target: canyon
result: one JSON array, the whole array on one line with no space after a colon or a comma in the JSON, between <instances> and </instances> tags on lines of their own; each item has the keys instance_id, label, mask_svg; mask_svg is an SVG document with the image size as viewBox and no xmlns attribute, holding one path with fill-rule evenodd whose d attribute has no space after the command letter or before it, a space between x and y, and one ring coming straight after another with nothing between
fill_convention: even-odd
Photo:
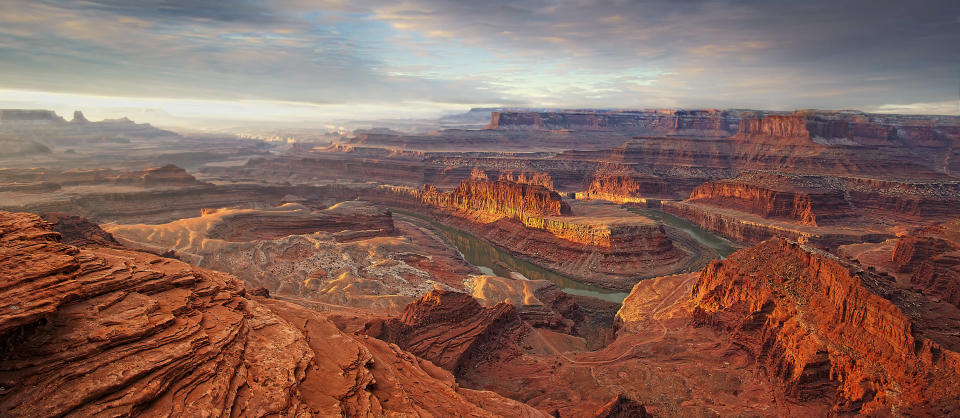
<instances>
[{"instance_id":1,"label":"canyon","mask_svg":"<svg viewBox=\"0 0 960 418\"><path fill-rule=\"evenodd\" d=\"M94 246L78 247L61 243L59 235L37 216L2 212L0 216L4 306L0 312L0 335L3 339L0 408L9 416L64 415L187 414L199 411L217 415L314 414L318 415L415 414L478 414L482 416L544 416L534 409L491 393L458 388L449 373L378 340L363 338L339 331L331 320L319 312L286 302L248 294L239 280L227 274L196 268L182 262L133 251ZM21 268L24 259L30 260L28 269ZM281 350L288 355L275 356Z\"/></svg>"},{"instance_id":2,"label":"canyon","mask_svg":"<svg viewBox=\"0 0 960 418\"><path fill-rule=\"evenodd\" d=\"M473 416L951 416L960 410L955 382L960 373L960 119L952 116L879 115L853 111L485 109L417 130L367 129L346 133L308 131L298 141L264 141L205 133L179 133L125 120L94 122L77 112L70 122L50 111L0 111L0 173L0 416L124 415Z\"/></svg>"}]
</instances>

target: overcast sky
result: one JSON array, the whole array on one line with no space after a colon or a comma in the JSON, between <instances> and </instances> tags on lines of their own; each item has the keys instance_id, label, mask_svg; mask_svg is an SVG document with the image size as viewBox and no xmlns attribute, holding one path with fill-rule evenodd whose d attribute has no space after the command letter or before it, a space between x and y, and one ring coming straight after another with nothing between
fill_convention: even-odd
<instances>
[{"instance_id":1,"label":"overcast sky","mask_svg":"<svg viewBox=\"0 0 960 418\"><path fill-rule=\"evenodd\" d=\"M642 108L706 107L780 109L817 108L923 113L960 114L960 1L812 0L645 1L439 0L222 1L216 0L5 0L0 3L0 106L87 110L92 118L121 111L143 111L201 118L232 118L242 120L320 120L331 118L421 117L485 106Z\"/></svg>"}]
</instances>

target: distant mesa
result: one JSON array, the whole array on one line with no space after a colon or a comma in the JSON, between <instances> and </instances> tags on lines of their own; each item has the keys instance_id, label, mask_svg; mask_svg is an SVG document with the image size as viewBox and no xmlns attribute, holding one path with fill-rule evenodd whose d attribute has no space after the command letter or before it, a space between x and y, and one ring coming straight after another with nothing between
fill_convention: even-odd
<instances>
[{"instance_id":1,"label":"distant mesa","mask_svg":"<svg viewBox=\"0 0 960 418\"><path fill-rule=\"evenodd\" d=\"M9 122L14 123L18 122L37 123L53 123L66 122L63 118L57 115L56 112L49 110L36 110L14 109L0 109L0 122Z\"/></svg>"}]
</instances>

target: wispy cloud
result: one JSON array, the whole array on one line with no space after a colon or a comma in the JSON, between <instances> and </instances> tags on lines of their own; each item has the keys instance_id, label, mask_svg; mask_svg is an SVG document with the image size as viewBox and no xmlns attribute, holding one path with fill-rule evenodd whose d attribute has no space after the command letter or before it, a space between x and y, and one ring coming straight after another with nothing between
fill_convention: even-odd
<instances>
[{"instance_id":1,"label":"wispy cloud","mask_svg":"<svg viewBox=\"0 0 960 418\"><path fill-rule=\"evenodd\" d=\"M880 108L891 103L939 103L957 100L960 57L955 51L960 34L960 5L951 0L933 0L910 3L886 0L775 2L756 0L693 1L631 0L568 1L530 0L449 1L433 0L279 0L275 1L143 0L11 0L0 3L0 88L131 98L149 97L224 102L244 100L260 103L300 103L349 108L409 108L410 104L570 106L627 107L657 106Z\"/></svg>"}]
</instances>

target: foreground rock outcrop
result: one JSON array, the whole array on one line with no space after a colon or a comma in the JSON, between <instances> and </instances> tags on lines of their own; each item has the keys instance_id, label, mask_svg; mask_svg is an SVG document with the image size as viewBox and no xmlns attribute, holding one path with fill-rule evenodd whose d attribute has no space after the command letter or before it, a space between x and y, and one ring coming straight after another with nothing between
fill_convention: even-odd
<instances>
[{"instance_id":1,"label":"foreground rock outcrop","mask_svg":"<svg viewBox=\"0 0 960 418\"><path fill-rule=\"evenodd\" d=\"M524 352L520 345L532 330L521 320L514 305L510 303L500 303L487 309L483 307L469 294L439 290L434 290L407 306L401 317L371 322L365 326L365 334L393 343L457 375L462 375L468 370L485 366L492 366L519 356Z\"/></svg>"},{"instance_id":2,"label":"foreground rock outcrop","mask_svg":"<svg viewBox=\"0 0 960 418\"><path fill-rule=\"evenodd\" d=\"M914 415L943 415L960 410L960 388L955 383L960 373L960 340L957 336L957 310L943 311L918 294L896 288L891 280L856 268L822 252L780 239L775 239L733 254L727 260L714 262L702 271L692 290L695 322L730 333L730 341L751 354L774 386L775 392L795 402L815 403L824 401L834 413L890 414L896 412Z\"/></svg>"},{"instance_id":3,"label":"foreground rock outcrop","mask_svg":"<svg viewBox=\"0 0 960 418\"><path fill-rule=\"evenodd\" d=\"M237 278L140 252L95 246L88 248L61 243L59 234L35 215L0 212L0 341L0 416L159 416L200 414L210 416L317 415L321 416L414 415L543 416L539 411L488 392L479 392L460 388L449 373L383 342L343 333L322 314L287 302L248 295Z\"/></svg>"}]
</instances>

